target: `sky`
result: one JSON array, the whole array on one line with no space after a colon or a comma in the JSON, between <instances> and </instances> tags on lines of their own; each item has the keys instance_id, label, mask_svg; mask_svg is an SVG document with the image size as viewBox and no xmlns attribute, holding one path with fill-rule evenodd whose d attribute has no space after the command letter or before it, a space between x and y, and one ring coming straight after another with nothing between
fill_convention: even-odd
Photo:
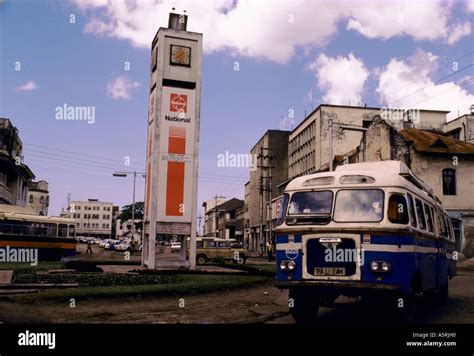
<instances>
[{"instance_id":1,"label":"sky","mask_svg":"<svg viewBox=\"0 0 474 356\"><path fill-rule=\"evenodd\" d=\"M474 48L472 19L474 14L474 1L423 1L407 2L385 1L284 1L266 0L135 1L107 0L0 1L0 117L10 118L19 131L23 146L24 161L34 172L37 180L47 180L50 185L50 215L56 215L67 206L68 193L73 201L95 198L122 206L132 202L133 177L119 178L111 176L114 171L145 171L145 159L151 41L159 27L166 27L168 14L172 8L188 14L188 30L203 33L204 52L202 74L201 119L198 206L215 195L244 199L244 185L249 176L249 168L219 167L219 154L246 154L268 129L290 130L320 104L364 105L380 107L450 110L448 121L467 112L474 101ZM63 106L85 106L94 115L83 120L60 120ZM136 188L137 200L144 200L144 178L138 177Z\"/></svg>"}]
</instances>

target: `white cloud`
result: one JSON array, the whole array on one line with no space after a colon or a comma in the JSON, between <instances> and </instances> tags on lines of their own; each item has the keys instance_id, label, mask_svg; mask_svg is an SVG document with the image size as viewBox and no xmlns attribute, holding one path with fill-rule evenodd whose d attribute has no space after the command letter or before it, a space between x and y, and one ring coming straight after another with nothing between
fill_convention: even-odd
<instances>
[{"instance_id":1,"label":"white cloud","mask_svg":"<svg viewBox=\"0 0 474 356\"><path fill-rule=\"evenodd\" d=\"M37 89L38 89L38 85L33 81L29 80L31 81L28 81L24 84L16 87L15 91L33 91Z\"/></svg>"},{"instance_id":2,"label":"white cloud","mask_svg":"<svg viewBox=\"0 0 474 356\"><path fill-rule=\"evenodd\" d=\"M393 3L381 2L374 2L369 5L359 6L351 13L347 26L348 29L356 30L368 38L375 38L388 39L397 36L406 35L411 37L416 40L443 40L451 45L463 36L470 34L470 22L451 22L452 7L454 2L450 3L445 3L437 1L420 1L414 2L406 1L392 2Z\"/></svg>"},{"instance_id":3,"label":"white cloud","mask_svg":"<svg viewBox=\"0 0 474 356\"><path fill-rule=\"evenodd\" d=\"M89 19L84 29L88 33L128 40L135 47L148 48L159 26L166 26L168 14L173 6L179 11L186 9L189 16L188 30L204 33L204 49L207 53L222 50L226 50L233 54L268 59L282 64L291 59L297 47L307 48L324 45L337 31L337 27L340 22L347 22L347 30L354 30L367 37L386 39L400 35L410 36L416 40L441 40L452 43L468 33L468 24L454 21L452 17L454 2L443 3L434 1L404 2L375 2L368 4L364 2L342 2L332 3L326 0L300 0L271 2L250 0L220 0L210 1L171 0L155 1L72 0Z\"/></svg>"},{"instance_id":4,"label":"white cloud","mask_svg":"<svg viewBox=\"0 0 474 356\"><path fill-rule=\"evenodd\" d=\"M339 56L335 58L328 57L323 53L312 63L307 68L313 70L316 76L319 89L324 93L323 97L323 101L328 104L357 105L361 103L364 84L370 74L362 61L351 53L346 57Z\"/></svg>"},{"instance_id":5,"label":"white cloud","mask_svg":"<svg viewBox=\"0 0 474 356\"><path fill-rule=\"evenodd\" d=\"M138 88L140 85L140 83L131 81L127 77L123 76L119 76L107 84L107 95L115 99L131 99L131 89Z\"/></svg>"},{"instance_id":6,"label":"white cloud","mask_svg":"<svg viewBox=\"0 0 474 356\"><path fill-rule=\"evenodd\" d=\"M386 67L381 70L377 91L380 95L380 99L383 104L389 107L406 109L411 108L441 110L449 110L448 119L452 119L457 117L458 111L462 114L467 112L469 108L474 102L474 95L470 94L462 85L472 83L472 78L469 76L453 81L437 84L431 79L431 75L436 71L438 57L429 52L421 50L417 50L414 55L405 60L401 60L396 58L392 58Z\"/></svg>"},{"instance_id":7,"label":"white cloud","mask_svg":"<svg viewBox=\"0 0 474 356\"><path fill-rule=\"evenodd\" d=\"M474 0L469 0L466 4L466 8L467 12L474 12Z\"/></svg>"},{"instance_id":8,"label":"white cloud","mask_svg":"<svg viewBox=\"0 0 474 356\"><path fill-rule=\"evenodd\" d=\"M463 37L468 35L471 34L471 23L467 22L463 24L458 24L454 26L451 27L449 37L448 35L447 42L449 45L453 44Z\"/></svg>"}]
</instances>

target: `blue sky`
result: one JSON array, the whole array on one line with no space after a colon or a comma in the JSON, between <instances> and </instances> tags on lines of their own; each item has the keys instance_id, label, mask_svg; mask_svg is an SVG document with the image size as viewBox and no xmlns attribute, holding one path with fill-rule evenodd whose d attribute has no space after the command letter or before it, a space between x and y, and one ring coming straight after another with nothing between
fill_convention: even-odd
<instances>
[{"instance_id":1,"label":"blue sky","mask_svg":"<svg viewBox=\"0 0 474 356\"><path fill-rule=\"evenodd\" d=\"M321 103L348 104L366 103L371 106L385 106L407 94L409 100L401 105L466 112L474 100L473 74L472 67L460 70L474 61L474 45L471 21L474 5L466 2L440 3L423 1L418 9L388 1L384 7L395 7L381 12L382 2L368 7L363 2L341 3L320 2L325 11L321 15L316 1L301 2L268 1L251 3L218 1L187 4L176 0L178 9L189 9L188 30L204 33L205 52L203 66L199 194L198 205L215 194L243 198L243 185L248 178L248 168L217 168L217 155L226 152L246 154L267 129L279 129L283 117L287 128L295 127L312 108L307 93L312 92L314 108ZM113 170L144 170L150 57L148 45L159 26L165 26L170 4L140 2L124 12L120 1L97 0L85 3L77 1L0 1L0 116L10 118L19 130L24 146L24 162L32 168L38 179L46 179L50 184L51 205L49 214L58 214L65 205L68 192L74 200L98 198L121 206L131 201L132 178L113 178ZM64 105L95 107L96 122L55 120L55 108ZM276 16L256 23L251 16L269 12ZM143 179L139 179L136 197L143 198ZM131 166L124 165L124 157L130 157ZM124 71L124 62L130 62L130 71ZM295 118L288 118L289 110L294 110ZM209 17L201 17L201 11L209 12ZM457 62L458 71L453 69L453 61ZM75 15L75 23L70 23L71 15ZM240 70L233 70L236 60ZM449 74L447 80L435 81ZM22 69L14 68L19 60ZM221 12L226 7L227 17Z\"/></svg>"}]
</instances>

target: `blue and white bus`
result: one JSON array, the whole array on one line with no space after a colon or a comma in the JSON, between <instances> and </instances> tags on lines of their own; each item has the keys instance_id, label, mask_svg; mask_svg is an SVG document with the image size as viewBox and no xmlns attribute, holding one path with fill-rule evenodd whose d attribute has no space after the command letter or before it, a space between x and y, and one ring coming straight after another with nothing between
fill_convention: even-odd
<instances>
[{"instance_id":1,"label":"blue and white bus","mask_svg":"<svg viewBox=\"0 0 474 356\"><path fill-rule=\"evenodd\" d=\"M426 184L415 176L404 163L397 161L376 162L341 165L333 172L318 173L299 177L288 183L282 197L276 230L277 273L276 286L281 289L289 289L289 310L297 322L308 322L315 319L320 305L331 305L340 295L361 297L388 296L409 315L414 308L414 300L417 295L436 297L440 302L448 299L448 280L456 275L456 258L454 232L449 218L440 201Z\"/></svg>"}]
</instances>

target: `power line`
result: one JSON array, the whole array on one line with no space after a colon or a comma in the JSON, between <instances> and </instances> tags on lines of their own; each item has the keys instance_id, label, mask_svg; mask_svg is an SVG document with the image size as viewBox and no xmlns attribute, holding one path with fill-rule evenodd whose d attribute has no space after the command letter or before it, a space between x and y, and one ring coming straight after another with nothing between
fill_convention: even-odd
<instances>
[{"instance_id":1,"label":"power line","mask_svg":"<svg viewBox=\"0 0 474 356\"><path fill-rule=\"evenodd\" d=\"M99 159L110 161L113 161L118 163L123 164L123 161L99 156L82 153L74 152L56 148L53 148L45 146L32 144L28 143L27 145L30 146L42 148L44 149L56 151L70 154L82 156ZM136 163L131 163L131 165L137 165L142 167L146 167L144 163L134 164Z\"/></svg>"},{"instance_id":2,"label":"power line","mask_svg":"<svg viewBox=\"0 0 474 356\"><path fill-rule=\"evenodd\" d=\"M462 68L457 71L450 74L444 77L439 79L432 83L424 87L420 88L415 91L400 98L396 100L391 102L390 104L396 103L402 100L427 88L431 87L435 85L441 81L450 77L474 65L474 63L472 63Z\"/></svg>"}]
</instances>

